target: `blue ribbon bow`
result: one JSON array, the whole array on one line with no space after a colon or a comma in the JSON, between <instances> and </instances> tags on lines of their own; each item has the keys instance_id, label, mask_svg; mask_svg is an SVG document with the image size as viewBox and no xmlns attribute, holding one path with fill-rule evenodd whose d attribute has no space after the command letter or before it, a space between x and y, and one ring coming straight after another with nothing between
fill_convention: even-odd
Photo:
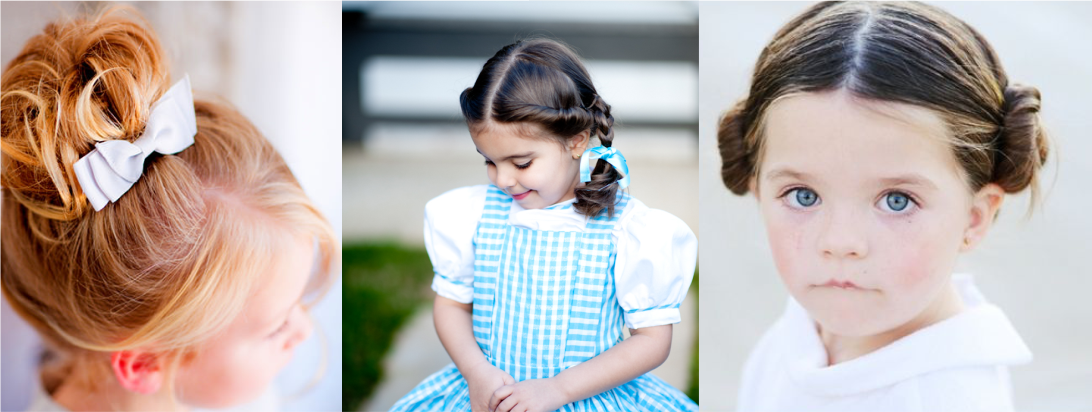
<instances>
[{"instance_id":1,"label":"blue ribbon bow","mask_svg":"<svg viewBox=\"0 0 1092 412\"><path fill-rule=\"evenodd\" d=\"M630 183L629 171L624 156L616 149L612 147L598 146L586 150L582 155L580 161L580 178L581 182L589 182L591 179L591 172L598 160L602 159L606 161L614 167L617 172L623 176L618 182L620 188L625 189Z\"/></svg>"}]
</instances>

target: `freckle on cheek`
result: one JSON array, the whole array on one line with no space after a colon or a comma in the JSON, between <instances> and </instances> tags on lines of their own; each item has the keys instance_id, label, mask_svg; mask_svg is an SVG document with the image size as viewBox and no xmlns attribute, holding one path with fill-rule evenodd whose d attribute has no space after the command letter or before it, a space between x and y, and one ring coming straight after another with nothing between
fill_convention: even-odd
<instances>
[{"instance_id":1,"label":"freckle on cheek","mask_svg":"<svg viewBox=\"0 0 1092 412\"><path fill-rule=\"evenodd\" d=\"M777 269L781 278L787 283L791 283L799 274L795 273L804 245L803 237L799 231L783 226L770 226L768 233L771 249L775 263Z\"/></svg>"},{"instance_id":2,"label":"freckle on cheek","mask_svg":"<svg viewBox=\"0 0 1092 412\"><path fill-rule=\"evenodd\" d=\"M892 261L891 266L893 274L896 274L898 284L904 287L914 287L931 277L932 265L932 260L930 254L923 250L906 250L899 258Z\"/></svg>"},{"instance_id":3,"label":"freckle on cheek","mask_svg":"<svg viewBox=\"0 0 1092 412\"><path fill-rule=\"evenodd\" d=\"M792 253L796 255L802 254L806 250L805 239L804 235L799 231L791 231L791 237L793 245Z\"/></svg>"}]
</instances>

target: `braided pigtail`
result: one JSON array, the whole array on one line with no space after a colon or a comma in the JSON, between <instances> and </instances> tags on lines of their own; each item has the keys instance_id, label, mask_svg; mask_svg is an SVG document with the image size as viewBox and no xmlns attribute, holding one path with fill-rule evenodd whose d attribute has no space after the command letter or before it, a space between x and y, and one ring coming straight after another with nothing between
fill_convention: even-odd
<instances>
[{"instance_id":1,"label":"braided pigtail","mask_svg":"<svg viewBox=\"0 0 1092 412\"><path fill-rule=\"evenodd\" d=\"M609 216L613 216L618 192L620 188L619 181L623 176L615 167L603 159L599 159L594 166L591 173L591 180L585 183L584 187L577 188L575 192L576 200L573 207L586 216L594 216L605 209ZM597 93L588 107L587 111L594 120L592 135L597 136L604 147L611 147L613 143L613 127L614 119L610 112L610 107Z\"/></svg>"}]
</instances>

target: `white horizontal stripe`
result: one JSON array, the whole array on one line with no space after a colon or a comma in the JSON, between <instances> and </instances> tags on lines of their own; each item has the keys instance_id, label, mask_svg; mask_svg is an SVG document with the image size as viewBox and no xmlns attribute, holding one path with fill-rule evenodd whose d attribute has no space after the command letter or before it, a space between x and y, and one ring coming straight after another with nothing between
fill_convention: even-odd
<instances>
[{"instance_id":1,"label":"white horizontal stripe","mask_svg":"<svg viewBox=\"0 0 1092 412\"><path fill-rule=\"evenodd\" d=\"M575 318L576 317L568 319L571 323L590 324L595 324L599 322L599 319L589 319Z\"/></svg>"},{"instance_id":2,"label":"white horizontal stripe","mask_svg":"<svg viewBox=\"0 0 1092 412\"><path fill-rule=\"evenodd\" d=\"M440 159L455 159L480 162L484 159L476 150L466 126L460 122L454 122L450 125L434 124L414 124L407 122L380 122L370 125L364 132L364 149L367 153L385 158ZM631 163L644 160L659 163L691 163L697 160L697 136L689 129L650 127L631 128L623 125L615 128L614 147L621 151ZM503 229L482 228L487 233L500 233Z\"/></svg>"},{"instance_id":3,"label":"white horizontal stripe","mask_svg":"<svg viewBox=\"0 0 1092 412\"><path fill-rule=\"evenodd\" d=\"M366 114L399 117L434 116L460 119L459 96L465 88L472 86L487 57L477 58L461 58L376 56L365 61L360 68L362 105ZM586 63L600 96L612 106L612 112L617 122L697 122L697 66L690 62L599 61L591 60Z\"/></svg>"},{"instance_id":4,"label":"white horizontal stripe","mask_svg":"<svg viewBox=\"0 0 1092 412\"><path fill-rule=\"evenodd\" d=\"M591 330L570 329L566 332L571 335L579 335L592 336L596 335L599 331Z\"/></svg>"}]
</instances>

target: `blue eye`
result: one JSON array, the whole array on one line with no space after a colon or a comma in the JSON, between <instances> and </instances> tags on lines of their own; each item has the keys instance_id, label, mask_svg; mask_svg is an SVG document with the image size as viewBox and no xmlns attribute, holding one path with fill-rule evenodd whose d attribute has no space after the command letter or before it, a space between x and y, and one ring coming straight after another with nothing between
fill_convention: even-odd
<instances>
[{"instance_id":1,"label":"blue eye","mask_svg":"<svg viewBox=\"0 0 1092 412\"><path fill-rule=\"evenodd\" d=\"M817 193L812 190L805 188L796 188L789 191L786 195L791 206L798 208L807 208L816 205L819 201L819 197Z\"/></svg>"},{"instance_id":2,"label":"blue eye","mask_svg":"<svg viewBox=\"0 0 1092 412\"><path fill-rule=\"evenodd\" d=\"M880 207L884 210L897 213L906 211L914 202L906 193L896 192L890 192L881 198Z\"/></svg>"}]
</instances>

